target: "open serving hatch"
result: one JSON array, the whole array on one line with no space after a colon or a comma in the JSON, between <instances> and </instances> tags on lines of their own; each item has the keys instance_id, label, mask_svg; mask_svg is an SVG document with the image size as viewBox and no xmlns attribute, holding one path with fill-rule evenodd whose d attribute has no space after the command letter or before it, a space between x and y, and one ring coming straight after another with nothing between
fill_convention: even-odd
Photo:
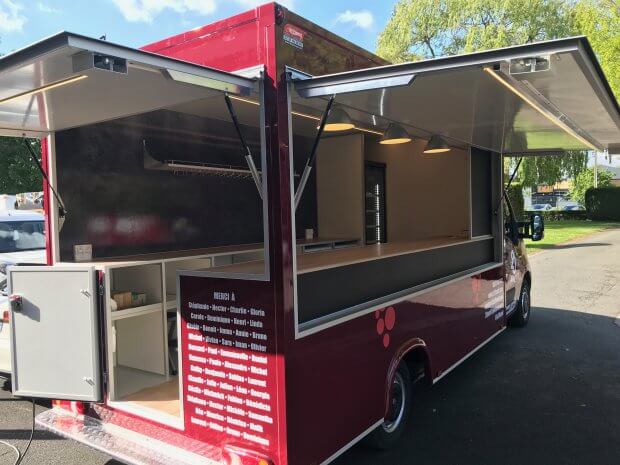
<instances>
[{"instance_id":1,"label":"open serving hatch","mask_svg":"<svg viewBox=\"0 0 620 465\"><path fill-rule=\"evenodd\" d=\"M237 75L86 37L66 32L65 31L0 58L0 135L41 137L48 133L109 120L193 101L224 93L247 95L257 90L256 79Z\"/></svg>"},{"instance_id":2,"label":"open serving hatch","mask_svg":"<svg viewBox=\"0 0 620 465\"><path fill-rule=\"evenodd\" d=\"M61 152L65 169L72 153L83 154L83 146L70 143L77 137L70 130L82 130L91 135L87 143L100 151L111 150L117 164L126 163L133 152L122 152L122 141L133 140L134 132L140 136L139 153L144 152L144 167L141 158L135 169L131 164L128 172L146 173L150 170L229 174L230 169L189 161L182 165L174 159L178 151L166 152L172 143L162 144L156 133L158 129L179 130L174 143L195 143L197 153L208 144L198 138L219 128L223 159L230 154L242 168L244 156L248 171L234 170L254 179L259 196L263 195L261 174L255 166L249 146L254 146L257 160L263 155L259 111L262 100L260 68L246 70L241 76L69 33L63 32L0 58L0 136L55 137L56 145L62 137L65 149L54 154L56 164ZM57 257L54 267L12 267L9 271L9 289L16 303L12 307L12 345L15 394L30 396L71 400L102 401L101 350L101 291L97 282L96 267L89 264L67 266ZM158 347L165 345L168 300L162 295L161 268L158 272L149 304L157 312L149 323L154 327L157 322ZM94 126L104 126L119 147L102 146ZM76 230L88 229L88 212L80 211L74 196ZM148 151L152 146L165 154L163 160L153 161ZM161 371L168 376L167 359L162 348L160 360ZM194 132L177 127L180 121L192 121ZM248 96L255 105L240 105L238 114L235 103ZM240 128L249 121L254 124L248 134L244 137ZM146 124L153 120L153 127L134 129L138 124ZM117 179L134 180L120 170ZM144 242L151 240L150 230L139 238ZM253 198L247 203L254 208L262 203ZM223 120L235 130L227 126L225 135L221 129ZM69 178L70 184L79 184L79 179ZM64 225L65 233L70 225L70 219ZM220 153L210 144L210 151ZM167 223L159 222L162 231Z\"/></svg>"},{"instance_id":3,"label":"open serving hatch","mask_svg":"<svg viewBox=\"0 0 620 465\"><path fill-rule=\"evenodd\" d=\"M390 122L401 123L413 137L429 138L434 135L444 136L451 145L463 147L474 146L500 153L517 155L557 153L572 150L608 150L611 154L620 151L620 109L586 37L576 37L469 54L380 67L330 75L311 77L293 71L296 93L293 97L293 111L315 114L323 112L330 96L336 96L335 104L344 106L359 130L382 134Z\"/></svg>"}]
</instances>

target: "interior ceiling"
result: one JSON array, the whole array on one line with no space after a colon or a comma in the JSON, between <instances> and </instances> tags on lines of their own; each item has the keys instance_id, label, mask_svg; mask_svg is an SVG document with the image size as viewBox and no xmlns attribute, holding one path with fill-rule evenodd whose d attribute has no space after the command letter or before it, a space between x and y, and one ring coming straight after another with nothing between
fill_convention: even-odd
<instances>
[{"instance_id":1,"label":"interior ceiling","mask_svg":"<svg viewBox=\"0 0 620 465\"><path fill-rule=\"evenodd\" d=\"M458 146L471 145L503 153L545 153L592 148L545 116L478 65L417 74L410 85L336 94L335 103L344 106L360 127L384 131L391 120L403 124L413 136L428 138L435 133L446 136L451 144ZM546 107L580 129L582 134L602 147L608 147L620 142L620 131L617 112L605 106L597 94L595 84L589 80L579 61L579 56L571 52L552 54L550 70L508 76L517 86L545 103ZM325 108L327 98L303 98L293 91L294 107L318 114ZM346 80L346 74L341 74L339 83Z\"/></svg>"}]
</instances>

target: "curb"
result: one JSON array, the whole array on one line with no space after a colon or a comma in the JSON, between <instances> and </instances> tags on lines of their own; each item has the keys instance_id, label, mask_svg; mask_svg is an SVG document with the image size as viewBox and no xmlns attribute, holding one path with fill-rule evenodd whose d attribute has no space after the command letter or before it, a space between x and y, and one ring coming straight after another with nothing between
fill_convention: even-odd
<instances>
[{"instance_id":1,"label":"curb","mask_svg":"<svg viewBox=\"0 0 620 465\"><path fill-rule=\"evenodd\" d=\"M620 312L616 317L614 321L615 325L618 325L616 326L620 327Z\"/></svg>"},{"instance_id":2,"label":"curb","mask_svg":"<svg viewBox=\"0 0 620 465\"><path fill-rule=\"evenodd\" d=\"M594 236L600 235L608 232L620 229L617 227L613 227L602 230L596 231L562 242L554 245L560 246L573 243L578 243L586 239L590 239ZM556 250L558 249L550 248L542 249L542 248L535 251L528 251L528 259L550 251ZM616 319L616 323L620 326L620 313Z\"/></svg>"}]
</instances>

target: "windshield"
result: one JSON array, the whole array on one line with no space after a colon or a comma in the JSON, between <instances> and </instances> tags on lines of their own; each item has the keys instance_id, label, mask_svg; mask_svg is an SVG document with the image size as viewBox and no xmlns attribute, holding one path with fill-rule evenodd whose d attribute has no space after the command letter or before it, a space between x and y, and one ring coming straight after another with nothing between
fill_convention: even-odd
<instances>
[{"instance_id":1,"label":"windshield","mask_svg":"<svg viewBox=\"0 0 620 465\"><path fill-rule=\"evenodd\" d=\"M0 253L5 253L41 249L45 248L44 221L10 221L8 222L0 222Z\"/></svg>"}]
</instances>

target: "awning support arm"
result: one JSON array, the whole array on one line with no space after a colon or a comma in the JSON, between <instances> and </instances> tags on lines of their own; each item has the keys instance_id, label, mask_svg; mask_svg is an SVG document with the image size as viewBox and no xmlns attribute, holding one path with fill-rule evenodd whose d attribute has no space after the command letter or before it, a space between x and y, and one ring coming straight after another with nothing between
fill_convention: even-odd
<instances>
[{"instance_id":1,"label":"awning support arm","mask_svg":"<svg viewBox=\"0 0 620 465\"><path fill-rule=\"evenodd\" d=\"M232 104L232 102L228 94L224 94L225 101L239 139L246 154L245 159L254 181L261 199L263 198L261 179L252 157L251 151L244 138L237 115Z\"/></svg>"},{"instance_id":2,"label":"awning support arm","mask_svg":"<svg viewBox=\"0 0 620 465\"><path fill-rule=\"evenodd\" d=\"M60 196L55 189L51 183L46 173L43 169L30 144L25 137L22 140L30 154L31 158L33 162L37 167L52 192L58 203L59 215L60 218L65 218L68 212Z\"/></svg>"},{"instance_id":3,"label":"awning support arm","mask_svg":"<svg viewBox=\"0 0 620 465\"><path fill-rule=\"evenodd\" d=\"M322 116L319 126L312 148L310 155L305 166L295 195L294 204L296 210L299 204L304 191L305 187L313 166L316 159L318 146L332 106L335 99L335 95L332 95L329 100Z\"/></svg>"},{"instance_id":4,"label":"awning support arm","mask_svg":"<svg viewBox=\"0 0 620 465\"><path fill-rule=\"evenodd\" d=\"M502 200L505 195L508 200L508 190L510 187L519 169L521 163L524 157L520 157L517 162L517 164L507 184L502 190L499 201L498 202L497 207L494 212L494 215L498 215L497 214L500 208Z\"/></svg>"}]
</instances>

